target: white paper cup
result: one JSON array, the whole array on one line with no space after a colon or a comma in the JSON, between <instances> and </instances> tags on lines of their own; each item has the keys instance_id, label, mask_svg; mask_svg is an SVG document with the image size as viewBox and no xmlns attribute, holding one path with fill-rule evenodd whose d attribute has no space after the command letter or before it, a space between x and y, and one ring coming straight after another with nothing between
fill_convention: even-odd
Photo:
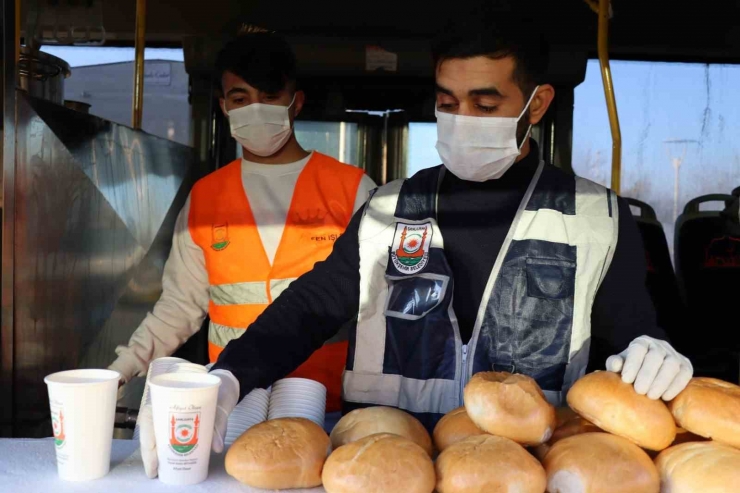
<instances>
[{"instance_id":1,"label":"white paper cup","mask_svg":"<svg viewBox=\"0 0 740 493\"><path fill-rule=\"evenodd\" d=\"M187 362L177 363L172 366L170 372L175 373L187 373L185 372L194 373L199 373L204 374L208 373L208 369L205 366Z\"/></svg>"},{"instance_id":2,"label":"white paper cup","mask_svg":"<svg viewBox=\"0 0 740 493\"><path fill-rule=\"evenodd\" d=\"M321 411L325 411L325 406L324 402L310 401L303 399L288 398L283 400L277 400L271 401L269 408L270 410L274 409L278 409L288 407L297 407L308 408L312 410Z\"/></svg>"},{"instance_id":3,"label":"white paper cup","mask_svg":"<svg viewBox=\"0 0 740 493\"><path fill-rule=\"evenodd\" d=\"M311 392L300 390L281 390L277 391L271 395L271 399L275 400L274 399L291 396L292 397L298 397L308 399L314 401L324 401L326 398L326 394L319 392Z\"/></svg>"},{"instance_id":4,"label":"white paper cup","mask_svg":"<svg viewBox=\"0 0 740 493\"><path fill-rule=\"evenodd\" d=\"M161 357L150 362L147 374L143 393L139 409L143 409L144 406L151 404L149 389L149 383L151 379L162 374L168 373L174 365L182 363L188 363L187 360L175 357ZM140 434L140 428L138 420L134 430L133 439L138 441Z\"/></svg>"},{"instance_id":5,"label":"white paper cup","mask_svg":"<svg viewBox=\"0 0 740 493\"><path fill-rule=\"evenodd\" d=\"M276 419L287 418L302 418L310 420L318 425L323 428L325 419L325 415L314 415L301 413L289 412L282 412L270 416L270 420Z\"/></svg>"},{"instance_id":6,"label":"white paper cup","mask_svg":"<svg viewBox=\"0 0 740 493\"><path fill-rule=\"evenodd\" d=\"M286 385L306 385L315 387L317 386L325 388L323 384L315 380L304 378L293 377L289 377L277 381L273 384L272 388L273 390L281 386Z\"/></svg>"},{"instance_id":7,"label":"white paper cup","mask_svg":"<svg viewBox=\"0 0 740 493\"><path fill-rule=\"evenodd\" d=\"M199 483L207 479L218 391L221 380L214 375L193 373L170 373L154 377L150 382L155 438L159 463L158 476L163 483L177 485L190 485Z\"/></svg>"},{"instance_id":8,"label":"white paper cup","mask_svg":"<svg viewBox=\"0 0 740 493\"><path fill-rule=\"evenodd\" d=\"M225 441L226 445L231 445L236 439L253 426L267 420L269 405L269 393L263 389L255 389L242 399L234 409L228 419L227 434Z\"/></svg>"},{"instance_id":9,"label":"white paper cup","mask_svg":"<svg viewBox=\"0 0 740 493\"><path fill-rule=\"evenodd\" d=\"M176 364L185 363L190 363L186 360L181 358L173 357L162 357L154 360L150 363L148 374L149 377L152 378L159 375L164 374L169 372L172 366Z\"/></svg>"},{"instance_id":10,"label":"white paper cup","mask_svg":"<svg viewBox=\"0 0 740 493\"><path fill-rule=\"evenodd\" d=\"M298 378L288 378L275 382L272 388L268 411L268 419L274 419L290 417L298 417L308 419L323 427L325 418L326 398L326 389L324 385L313 380Z\"/></svg>"},{"instance_id":11,"label":"white paper cup","mask_svg":"<svg viewBox=\"0 0 740 493\"><path fill-rule=\"evenodd\" d=\"M58 473L61 479L71 481L84 481L96 479L106 475L110 468L110 459L118 384L121 375L117 371L97 369L82 369L59 372L49 375L44 380L48 388L57 461Z\"/></svg>"},{"instance_id":12,"label":"white paper cup","mask_svg":"<svg viewBox=\"0 0 740 493\"><path fill-rule=\"evenodd\" d=\"M294 414L299 415L308 414L318 416L324 415L324 411L319 409L315 409L304 407L299 407L293 406L289 407L273 408L268 414L268 418L272 419L278 414Z\"/></svg>"}]
</instances>

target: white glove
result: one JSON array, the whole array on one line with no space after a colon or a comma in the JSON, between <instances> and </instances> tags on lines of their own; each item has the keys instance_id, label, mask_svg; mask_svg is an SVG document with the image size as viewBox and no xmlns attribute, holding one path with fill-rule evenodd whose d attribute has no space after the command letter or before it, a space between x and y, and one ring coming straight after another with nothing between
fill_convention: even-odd
<instances>
[{"instance_id":1,"label":"white glove","mask_svg":"<svg viewBox=\"0 0 740 493\"><path fill-rule=\"evenodd\" d=\"M140 449L146 475L149 478L155 478L158 474L158 461L154 431L153 416L151 403L143 406L140 410L138 416Z\"/></svg>"},{"instance_id":2,"label":"white glove","mask_svg":"<svg viewBox=\"0 0 740 493\"><path fill-rule=\"evenodd\" d=\"M219 453L223 451L227 425L229 415L237 403L239 395L239 383L230 371L216 370L210 374L220 378L222 383L219 388L212 444L213 451ZM155 478L158 474L158 461L151 402L149 399L141 408L138 416L141 454L147 478Z\"/></svg>"},{"instance_id":3,"label":"white glove","mask_svg":"<svg viewBox=\"0 0 740 493\"><path fill-rule=\"evenodd\" d=\"M221 384L219 388L212 443L212 448L213 452L220 453L224 451L224 442L227 430L228 418L239 400L240 386L238 381L230 371L224 370L215 370L209 373L221 379Z\"/></svg>"},{"instance_id":4,"label":"white glove","mask_svg":"<svg viewBox=\"0 0 740 493\"><path fill-rule=\"evenodd\" d=\"M691 362L685 357L680 354L667 342L647 336L640 336L630 343L629 347L618 355L610 356L606 362L606 370L622 374L622 379L625 383L634 384L635 391L639 394L646 395L651 399L661 398L666 401L672 400L687 386L693 375L693 368Z\"/></svg>"}]
</instances>

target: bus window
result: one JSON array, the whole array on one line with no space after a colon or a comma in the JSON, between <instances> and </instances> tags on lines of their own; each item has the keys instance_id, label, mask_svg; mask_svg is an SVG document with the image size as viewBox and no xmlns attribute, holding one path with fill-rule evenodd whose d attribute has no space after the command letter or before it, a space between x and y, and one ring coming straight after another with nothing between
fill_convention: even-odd
<instances>
[{"instance_id":1,"label":"bus window","mask_svg":"<svg viewBox=\"0 0 740 493\"><path fill-rule=\"evenodd\" d=\"M356 166L360 165L358 125L356 123L342 122L296 121L295 126L296 138L304 149L317 151L335 158L342 162Z\"/></svg>"},{"instance_id":2,"label":"bus window","mask_svg":"<svg viewBox=\"0 0 740 493\"><path fill-rule=\"evenodd\" d=\"M89 112L104 119L131 126L134 62L134 48L85 47L65 46L44 46L41 50L63 59L70 65L72 74L65 82L65 99L90 104ZM186 145L192 145L191 126L191 108L188 98L189 77L185 69L183 49L145 48L144 107L142 129L148 133Z\"/></svg>"},{"instance_id":3,"label":"bus window","mask_svg":"<svg viewBox=\"0 0 740 493\"><path fill-rule=\"evenodd\" d=\"M437 139L437 134L436 123L416 122L409 123L408 136L408 151L406 163L406 177L412 176L419 171L423 169L440 165L441 161L435 147Z\"/></svg>"},{"instance_id":4,"label":"bus window","mask_svg":"<svg viewBox=\"0 0 740 493\"><path fill-rule=\"evenodd\" d=\"M740 126L740 65L618 61L611 62L623 140L621 195L646 202L654 208L662 224L672 253L675 220L689 200L710 193L728 193L740 183L740 143L735 137ZM585 82L576 88L573 133L573 169L577 174L605 185L610 183L612 143L598 60L589 60Z\"/></svg>"},{"instance_id":5,"label":"bus window","mask_svg":"<svg viewBox=\"0 0 740 493\"><path fill-rule=\"evenodd\" d=\"M360 154L358 124L349 122L337 122L305 121L295 120L294 125L296 138L302 147L309 151L317 151L334 158L344 163L358 166L362 165ZM240 144L235 142L237 159L242 157L242 148Z\"/></svg>"}]
</instances>

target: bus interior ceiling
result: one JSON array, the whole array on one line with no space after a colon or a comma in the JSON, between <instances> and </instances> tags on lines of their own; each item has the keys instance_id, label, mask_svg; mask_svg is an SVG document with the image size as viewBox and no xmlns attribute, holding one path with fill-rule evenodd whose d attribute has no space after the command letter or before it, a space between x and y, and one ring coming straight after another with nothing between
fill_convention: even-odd
<instances>
[{"instance_id":1,"label":"bus interior ceiling","mask_svg":"<svg viewBox=\"0 0 740 493\"><path fill-rule=\"evenodd\" d=\"M0 392L0 436L43 436L49 433L44 374L77 366L103 366L113 361L115 344L124 343L156 300L175 218L195 178L234 157L235 148L213 99L212 69L217 49L245 23L282 32L295 49L301 83L309 96L302 118L307 120L350 121L369 127L363 163L367 172L379 183L403 176L399 170L403 157L391 147L403 145L403 127L410 121L434 121L433 68L430 53L431 40L462 7L430 0L379 0L369 3L327 1L275 3L231 0L197 2L147 1L146 38L148 47L182 47L191 88L190 96L194 150L88 115L82 115L17 93L17 158L3 156L6 197L15 197L15 210L3 215L3 235L13 232L16 242L3 242L3 313ZM646 2L616 0L610 28L610 54L613 59L740 64L740 1ZM551 43L550 78L559 94L539 133L545 158L558 165L570 168L573 124L574 88L585 79L587 60L596 56L597 16L583 0L541 1L508 0L548 21L544 25ZM129 0L100 1L107 46L134 46L135 3ZM396 70L368 72L366 65L367 46L378 46L397 56ZM22 33L30 18L60 2L25 0L21 2ZM200 362L205 339L199 336L184 356ZM346 110L374 111L403 110L400 114L370 115ZM475 2L466 2L463 10L475 10ZM125 405L139 404L131 394ZM13 39L5 30L4 44ZM128 150L137 148L135 160ZM389 152L379 150L382 141Z\"/></svg>"},{"instance_id":2,"label":"bus interior ceiling","mask_svg":"<svg viewBox=\"0 0 740 493\"><path fill-rule=\"evenodd\" d=\"M441 31L449 20L464 12L475 11L479 4L500 5L502 12L514 5L546 21L546 29L551 37L566 44L577 44L595 53L597 24L595 14L583 0L565 0L558 2L539 0L473 0L451 8L449 3L440 1L408 0L403 1L378 0L367 6L338 1L290 2L278 7L268 2L229 0L212 0L206 7L196 2L160 1L147 3L147 42L155 44L179 44L183 36L219 37L232 35L243 22L277 30L287 35L337 38L347 42L353 38L369 37L380 43L387 39L411 39L427 41ZM610 49L612 56L643 59L697 61L740 60L740 27L734 22L740 12L740 1L709 0L701 3L684 1L669 3L620 0L613 2L614 14L610 30ZM102 5L106 31L110 40L123 43L133 43L135 16L135 3L124 0L106 0ZM319 50L314 50L312 55L321 57Z\"/></svg>"}]
</instances>

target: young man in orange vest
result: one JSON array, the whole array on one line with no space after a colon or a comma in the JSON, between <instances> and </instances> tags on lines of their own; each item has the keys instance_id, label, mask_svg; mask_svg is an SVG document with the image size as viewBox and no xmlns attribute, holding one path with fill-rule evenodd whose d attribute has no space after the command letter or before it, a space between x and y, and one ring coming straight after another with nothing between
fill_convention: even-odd
<instances>
[{"instance_id":1,"label":"young man in orange vest","mask_svg":"<svg viewBox=\"0 0 740 493\"><path fill-rule=\"evenodd\" d=\"M252 32L241 36L226 46L219 55L216 68L222 84L221 108L229 120L232 135L242 146L243 159L235 161L200 180L194 187L177 221L171 253L164 270L162 297L132 336L128 345L117 348L118 359L109 367L120 372L125 382L137 375L145 375L151 359L170 355L200 328L206 314L210 315L209 356L213 363L229 341L237 338L290 283L328 256L337 237L342 234L354 212L362 206L375 184L361 169L343 164L328 156L304 150L297 141L292 124L303 107L305 96L296 86L295 58L288 44L277 34L265 32ZM341 374L346 364L347 339L338 342L330 341L292 375L318 380L328 387L327 412L340 411Z\"/></svg>"}]
</instances>

